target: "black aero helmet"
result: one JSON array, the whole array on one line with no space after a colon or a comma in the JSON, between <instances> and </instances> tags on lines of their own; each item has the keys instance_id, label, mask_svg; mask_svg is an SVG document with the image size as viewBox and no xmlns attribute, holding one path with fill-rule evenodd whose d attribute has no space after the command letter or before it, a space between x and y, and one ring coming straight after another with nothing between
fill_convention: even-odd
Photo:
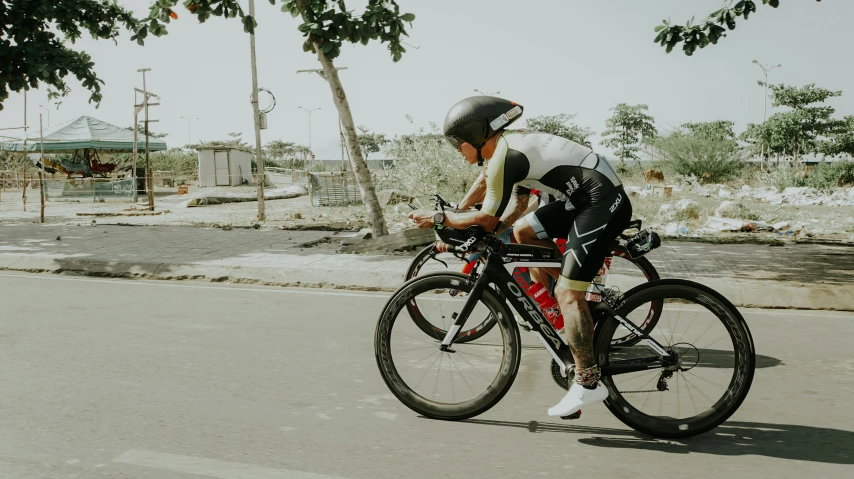
<instances>
[{"instance_id":1,"label":"black aero helmet","mask_svg":"<svg viewBox=\"0 0 854 479\"><path fill-rule=\"evenodd\" d=\"M488 139L498 131L508 126L521 116L524 107L515 103L501 98L489 96L475 96L464 99L452 107L446 116L443 129L443 133L452 145L457 149L462 142L467 142L476 148L478 152L478 165L482 164L481 149Z\"/></svg>"}]
</instances>

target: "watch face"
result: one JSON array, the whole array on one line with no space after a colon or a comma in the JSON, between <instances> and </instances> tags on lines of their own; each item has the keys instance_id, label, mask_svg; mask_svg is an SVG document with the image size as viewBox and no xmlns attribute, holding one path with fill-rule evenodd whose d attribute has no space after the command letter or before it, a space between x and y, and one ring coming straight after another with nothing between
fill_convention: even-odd
<instances>
[{"instance_id":1,"label":"watch face","mask_svg":"<svg viewBox=\"0 0 854 479\"><path fill-rule=\"evenodd\" d=\"M433 215L433 220L434 224L439 224L443 222L444 220L444 214L440 212L438 212Z\"/></svg>"}]
</instances>

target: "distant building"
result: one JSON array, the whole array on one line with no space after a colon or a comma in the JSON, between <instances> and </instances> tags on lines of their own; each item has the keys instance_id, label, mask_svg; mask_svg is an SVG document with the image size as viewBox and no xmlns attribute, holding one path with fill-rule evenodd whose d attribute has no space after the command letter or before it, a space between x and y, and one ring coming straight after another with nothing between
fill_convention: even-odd
<instances>
[{"instance_id":1,"label":"distant building","mask_svg":"<svg viewBox=\"0 0 854 479\"><path fill-rule=\"evenodd\" d=\"M245 148L226 146L199 146L195 148L198 152L198 163L199 187L232 186L236 186L253 184L252 163L251 165L252 151Z\"/></svg>"}]
</instances>

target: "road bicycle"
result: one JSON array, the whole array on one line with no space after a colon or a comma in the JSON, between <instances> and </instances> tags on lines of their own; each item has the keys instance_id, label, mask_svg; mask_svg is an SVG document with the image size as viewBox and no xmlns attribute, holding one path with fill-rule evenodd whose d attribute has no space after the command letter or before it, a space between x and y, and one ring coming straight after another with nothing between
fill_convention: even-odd
<instances>
[{"instance_id":1,"label":"road bicycle","mask_svg":"<svg viewBox=\"0 0 854 479\"><path fill-rule=\"evenodd\" d=\"M632 238L624 232L614 243L611 255L606 259L605 268L596 278L602 281L601 285L613 294L617 294L639 284L660 279L658 272L649 260L644 256L634 257L628 250L627 245ZM409 265L405 275L406 280L431 273L448 271L457 266L462 273L468 274L478 261L484 261L481 254L461 255L454 251L448 251L442 243L432 243L421 250ZM420 310L417 299L413 299L407 306L407 310L415 323L429 335L437 334L442 336L446 334L448 324L435 324ZM457 342L467 342L476 340L489 333L497 323L493 316L488 316L468 323L473 326L459 333ZM527 291L532 281L527 267L519 267L511 272L523 291ZM651 312L646 321L639 326L643 329L653 329L660 315L660 308L655 304L651 304ZM457 211L454 207L437 193L434 197L434 210ZM641 230L642 220L634 220L627 225L626 230ZM565 240L556 242L560 252L564 252ZM457 294L455 290L449 290L449 294ZM549 294L553 294L553 285L551 285Z\"/></svg>"},{"instance_id":2,"label":"road bicycle","mask_svg":"<svg viewBox=\"0 0 854 479\"><path fill-rule=\"evenodd\" d=\"M380 314L375 331L375 354L379 371L391 392L408 408L431 419L462 420L480 415L496 405L509 391L519 371L523 350L528 357L541 349L522 344L520 329L510 308L515 311L551 357L551 376L557 384L566 389L575 369L569 347L510 273L516 267L556 267L561 259L552 248L503 243L479 227L456 229L438 226L434 228L439 239L459 254L480 250L484 258L468 275L454 272L437 272L410 279L394 292ZM604 405L625 425L656 438L682 438L701 434L718 426L736 411L749 392L755 370L755 349L748 325L733 304L711 288L695 282L676 279L651 280L618 296L597 285L601 301L588 301L595 322L594 335L595 358L602 371L602 382L610 391ZM445 335L421 330L409 316L406 306L416 298L422 313L446 318L452 322ZM469 342L458 342L468 320L492 314L497 325L489 333ZM654 328L644 331L640 326L654 308L650 304L660 304L661 315ZM615 345L614 338L632 338ZM448 295L449 289L461 292L455 296Z\"/></svg>"}]
</instances>

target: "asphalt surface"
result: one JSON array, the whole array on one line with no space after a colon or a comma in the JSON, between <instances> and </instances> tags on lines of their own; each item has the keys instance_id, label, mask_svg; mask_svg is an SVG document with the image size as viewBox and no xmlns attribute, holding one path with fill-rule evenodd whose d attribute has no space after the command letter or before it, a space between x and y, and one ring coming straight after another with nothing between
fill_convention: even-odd
<instances>
[{"instance_id":1,"label":"asphalt surface","mask_svg":"<svg viewBox=\"0 0 854 479\"><path fill-rule=\"evenodd\" d=\"M443 422L421 418L393 398L377 371L373 348L374 324L388 294L13 274L0 274L0 478L288 479L484 477L760 477L837 478L854 476L854 414L850 408L854 394L854 313L744 310L756 343L758 367L751 392L738 412L724 425L702 436L686 440L655 440L628 429L601 406L586 409L580 421L552 420L544 412L563 395L547 374L548 355L541 349L526 347L522 360L524 369L503 402L481 416L465 422Z\"/></svg>"}]
</instances>

